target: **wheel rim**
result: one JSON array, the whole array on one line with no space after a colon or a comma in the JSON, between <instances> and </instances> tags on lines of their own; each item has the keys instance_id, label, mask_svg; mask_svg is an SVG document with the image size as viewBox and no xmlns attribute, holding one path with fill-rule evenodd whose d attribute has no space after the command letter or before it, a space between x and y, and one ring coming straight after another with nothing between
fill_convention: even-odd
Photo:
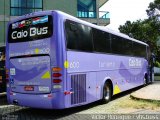
<instances>
[{"instance_id":1,"label":"wheel rim","mask_svg":"<svg viewBox=\"0 0 160 120\"><path fill-rule=\"evenodd\" d=\"M110 89L108 85L106 85L104 90L105 90L104 94L104 98L105 100L109 100L110 96Z\"/></svg>"}]
</instances>

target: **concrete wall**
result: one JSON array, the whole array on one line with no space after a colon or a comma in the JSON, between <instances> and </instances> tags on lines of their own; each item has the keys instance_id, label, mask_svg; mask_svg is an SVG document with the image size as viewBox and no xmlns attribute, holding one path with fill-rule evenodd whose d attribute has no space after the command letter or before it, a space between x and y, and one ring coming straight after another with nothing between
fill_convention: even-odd
<instances>
[{"instance_id":1,"label":"concrete wall","mask_svg":"<svg viewBox=\"0 0 160 120\"><path fill-rule=\"evenodd\" d=\"M5 12L5 15L8 15L6 16L10 15L10 0L0 0L0 15L4 15ZM5 10L4 8L5 5Z\"/></svg>"},{"instance_id":2,"label":"concrete wall","mask_svg":"<svg viewBox=\"0 0 160 120\"><path fill-rule=\"evenodd\" d=\"M4 45L5 41L5 33L4 22L2 21L0 21L0 46L3 45Z\"/></svg>"},{"instance_id":3,"label":"concrete wall","mask_svg":"<svg viewBox=\"0 0 160 120\"><path fill-rule=\"evenodd\" d=\"M156 67L154 67L154 73L160 74L160 68Z\"/></svg>"},{"instance_id":4,"label":"concrete wall","mask_svg":"<svg viewBox=\"0 0 160 120\"><path fill-rule=\"evenodd\" d=\"M43 0L43 10L59 10L65 12L74 16L77 16L77 0Z\"/></svg>"},{"instance_id":5,"label":"concrete wall","mask_svg":"<svg viewBox=\"0 0 160 120\"><path fill-rule=\"evenodd\" d=\"M6 30L8 21L10 20L10 0L0 0L0 46L5 44L6 34Z\"/></svg>"}]
</instances>

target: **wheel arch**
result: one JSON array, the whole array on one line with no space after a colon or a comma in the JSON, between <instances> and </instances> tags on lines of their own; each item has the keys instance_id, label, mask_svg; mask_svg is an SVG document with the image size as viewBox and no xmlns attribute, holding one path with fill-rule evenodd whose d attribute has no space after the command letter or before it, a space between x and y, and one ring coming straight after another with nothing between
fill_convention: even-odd
<instances>
[{"instance_id":1,"label":"wheel arch","mask_svg":"<svg viewBox=\"0 0 160 120\"><path fill-rule=\"evenodd\" d=\"M106 82L109 82L110 86L111 84L112 95L113 97L113 83L110 77L106 77L103 81L101 89L101 100L103 97L103 89Z\"/></svg>"},{"instance_id":2,"label":"wheel arch","mask_svg":"<svg viewBox=\"0 0 160 120\"><path fill-rule=\"evenodd\" d=\"M144 74L144 77L147 81L146 80L147 84L151 81L149 79L149 75L146 71Z\"/></svg>"}]
</instances>

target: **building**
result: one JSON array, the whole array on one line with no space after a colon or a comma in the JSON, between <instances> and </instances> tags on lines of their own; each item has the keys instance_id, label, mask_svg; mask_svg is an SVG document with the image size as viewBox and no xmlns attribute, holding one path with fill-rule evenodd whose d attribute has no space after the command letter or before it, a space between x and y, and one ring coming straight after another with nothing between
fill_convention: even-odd
<instances>
[{"instance_id":1,"label":"building","mask_svg":"<svg viewBox=\"0 0 160 120\"><path fill-rule=\"evenodd\" d=\"M1 7L0 14L0 46L5 44L6 35L5 37L7 26L7 22L16 17L19 16L29 13L37 11L48 10L60 10L86 21L90 22L94 24L101 25L108 25L110 22L109 16L109 12L105 11L99 11L99 8L105 4L108 0L0 0L0 9Z\"/></svg>"}]
</instances>

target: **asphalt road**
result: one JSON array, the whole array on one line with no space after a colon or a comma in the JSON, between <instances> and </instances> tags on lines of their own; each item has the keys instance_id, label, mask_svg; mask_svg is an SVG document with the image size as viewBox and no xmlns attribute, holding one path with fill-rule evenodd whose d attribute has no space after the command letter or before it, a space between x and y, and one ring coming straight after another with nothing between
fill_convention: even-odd
<instances>
[{"instance_id":1,"label":"asphalt road","mask_svg":"<svg viewBox=\"0 0 160 120\"><path fill-rule=\"evenodd\" d=\"M119 113L123 113L123 111L121 108L117 108L116 106L118 102L119 103L123 101L125 102L125 99L129 99L129 96L132 92L137 90L141 88L141 87L122 93L113 97L112 101L107 104L101 104L101 102L99 101L83 106L79 107L71 108L63 110L51 110L37 109L22 107L12 105L8 105L6 101L6 97L5 96L0 98L0 115L1 113L0 120L2 117L2 120L50 120L57 119L72 120L81 119L83 120L88 119L92 119L92 114L110 114ZM155 114L160 113L160 111L157 112L148 110L139 109L137 110L130 110L130 112L126 112L131 114L148 113L153 113ZM126 111L125 109L124 111Z\"/></svg>"}]
</instances>

